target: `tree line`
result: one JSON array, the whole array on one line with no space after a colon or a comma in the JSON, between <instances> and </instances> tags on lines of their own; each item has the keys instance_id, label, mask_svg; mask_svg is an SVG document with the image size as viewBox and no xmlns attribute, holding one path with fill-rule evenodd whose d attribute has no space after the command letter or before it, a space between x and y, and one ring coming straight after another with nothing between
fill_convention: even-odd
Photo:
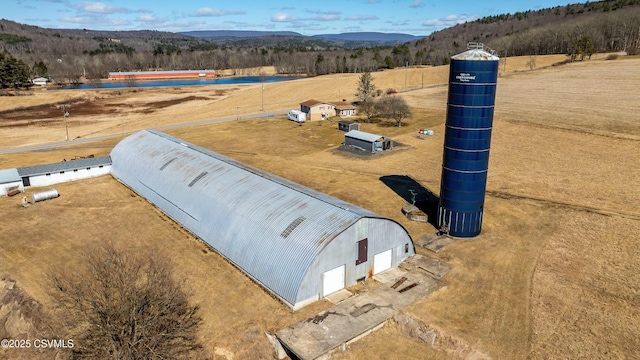
<instances>
[{"instance_id":1,"label":"tree line","mask_svg":"<svg viewBox=\"0 0 640 360\"><path fill-rule=\"evenodd\" d=\"M467 41L484 42L500 56L566 54L577 60L596 51L619 51L636 52L640 43L640 0L617 0L573 5L487 17L436 32L418 41L392 46L376 46L345 49L317 42L307 42L289 37L272 37L261 47L257 39L230 47L223 43L158 31L143 31L113 32L82 30L52 30L0 20L0 51L4 51L2 87L19 87L25 84L23 77L16 81L15 73L46 76L59 83L73 83L103 79L112 71L172 70L189 69L231 69L235 75L260 75L256 73L243 73L244 69L273 65L280 74L304 74L312 76L336 73L359 73L397 67L447 64L450 56L465 51ZM26 64L34 64L27 71Z\"/></svg>"}]
</instances>

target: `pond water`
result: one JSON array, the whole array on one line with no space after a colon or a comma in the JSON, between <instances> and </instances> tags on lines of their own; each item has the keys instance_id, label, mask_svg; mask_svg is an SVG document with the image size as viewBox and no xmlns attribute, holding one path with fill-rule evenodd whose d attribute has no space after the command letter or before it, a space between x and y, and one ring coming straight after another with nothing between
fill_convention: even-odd
<instances>
[{"instance_id":1,"label":"pond water","mask_svg":"<svg viewBox=\"0 0 640 360\"><path fill-rule=\"evenodd\" d=\"M269 83L293 80L303 78L299 76L243 76L239 77L230 77L210 79L182 79L150 80L152 81L143 80L128 82L115 81L98 84L83 84L64 86L57 88L62 90L69 89L85 89L100 88L111 89L118 88L141 87L185 86L204 85L227 85L242 84Z\"/></svg>"}]
</instances>

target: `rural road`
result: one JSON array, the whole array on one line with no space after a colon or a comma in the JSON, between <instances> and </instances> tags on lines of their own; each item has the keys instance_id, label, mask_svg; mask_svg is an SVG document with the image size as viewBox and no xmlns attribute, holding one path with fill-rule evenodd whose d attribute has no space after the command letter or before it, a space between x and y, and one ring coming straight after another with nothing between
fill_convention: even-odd
<instances>
[{"instance_id":1,"label":"rural road","mask_svg":"<svg viewBox=\"0 0 640 360\"><path fill-rule=\"evenodd\" d=\"M122 136L121 132L116 134L86 138L77 138L70 141L65 141L33 145L21 147L10 148L4 149L0 149L0 154L5 154L35 151L42 151L65 146L84 144L111 138L121 136ZM168 125L154 128L151 130L157 130L161 131L171 129L225 122L249 118L267 118L282 114L286 114L288 110L279 110L275 111L241 115L221 118L185 123ZM127 135L134 132L127 132Z\"/></svg>"}]
</instances>

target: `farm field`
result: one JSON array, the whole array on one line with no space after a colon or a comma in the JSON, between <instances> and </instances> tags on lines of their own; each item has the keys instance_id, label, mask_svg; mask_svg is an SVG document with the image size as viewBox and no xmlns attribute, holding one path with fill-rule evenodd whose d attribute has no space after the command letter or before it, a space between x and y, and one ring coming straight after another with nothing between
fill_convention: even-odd
<instances>
[{"instance_id":1,"label":"farm field","mask_svg":"<svg viewBox=\"0 0 640 360\"><path fill-rule=\"evenodd\" d=\"M446 262L453 267L434 294L404 310L408 314L438 330L440 338L433 347L403 334L393 322L332 356L337 359L448 358L544 359L555 358L635 358L640 347L640 259L640 187L634 185L640 177L640 121L635 113L640 102L640 58L601 59L529 71L526 58L507 60L507 72L499 78L483 232L477 238L458 240L437 253L419 252ZM88 245L109 240L143 253L152 249L172 256L179 273L186 275L205 320L199 334L207 350L218 358L270 358L274 354L262 330L273 332L307 318L331 305L323 300L294 313L141 198L109 176L55 186L62 197L23 209L16 198L0 197L0 275L8 275L46 309L50 306L44 274L56 265L78 266L78 253ZM335 124L312 122L299 126L281 116L171 129L167 133L400 221L415 239L436 229L405 219L400 210L405 201L380 181L381 176L406 175L438 194L446 101L448 67L418 69L399 69L372 74L379 88L417 88L400 94L413 106L414 116L398 128L379 120L362 126L362 130L385 135L404 145L390 153L366 158L347 155L334 150L344 139ZM40 91L30 96L0 97L0 149L65 140L61 116L55 119L51 104L78 99L69 122L70 138L115 134L165 125L261 111L261 85L240 86L112 91ZM279 83L265 87L264 111L298 107L298 103L311 98L330 101L353 96L358 74L345 74ZM0 155L0 169L58 161L80 155L106 155L122 136L96 142L41 151ZM435 129L435 135L424 140L417 137L417 128ZM563 59L538 57L535 65L542 67ZM29 328L28 323L9 323L14 329ZM50 112L50 117L28 115L34 111Z\"/></svg>"}]
</instances>

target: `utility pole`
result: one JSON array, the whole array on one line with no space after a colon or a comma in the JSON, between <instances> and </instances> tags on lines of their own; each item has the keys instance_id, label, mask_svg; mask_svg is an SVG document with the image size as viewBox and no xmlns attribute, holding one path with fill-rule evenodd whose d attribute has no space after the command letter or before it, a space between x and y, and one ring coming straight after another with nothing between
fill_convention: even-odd
<instances>
[{"instance_id":1,"label":"utility pole","mask_svg":"<svg viewBox=\"0 0 640 360\"><path fill-rule=\"evenodd\" d=\"M508 52L508 50L505 50L504 65L503 72L506 73L506 67Z\"/></svg>"},{"instance_id":2,"label":"utility pole","mask_svg":"<svg viewBox=\"0 0 640 360\"><path fill-rule=\"evenodd\" d=\"M63 113L63 117L65 128L65 141L69 141L68 127L67 122L67 117L69 116L69 112L66 111L66 105L62 104L61 107Z\"/></svg>"},{"instance_id":3,"label":"utility pole","mask_svg":"<svg viewBox=\"0 0 640 360\"><path fill-rule=\"evenodd\" d=\"M407 89L407 83L408 67L408 63L406 60L405 65L405 84L404 88Z\"/></svg>"}]
</instances>

